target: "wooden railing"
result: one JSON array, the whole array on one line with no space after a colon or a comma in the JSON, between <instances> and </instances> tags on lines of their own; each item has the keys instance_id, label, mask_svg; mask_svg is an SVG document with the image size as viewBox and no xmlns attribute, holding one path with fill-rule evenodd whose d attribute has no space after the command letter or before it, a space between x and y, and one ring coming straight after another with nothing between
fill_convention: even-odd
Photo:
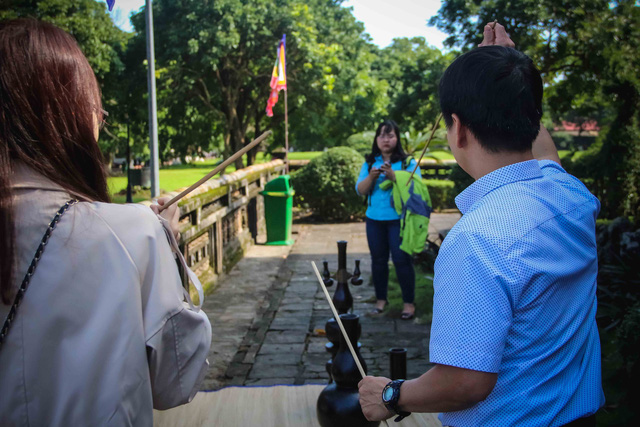
<instances>
[{"instance_id":1,"label":"wooden railing","mask_svg":"<svg viewBox=\"0 0 640 427\"><path fill-rule=\"evenodd\" d=\"M259 194L265 184L273 178L284 173L284 164L282 160L275 160L270 162L251 166L210 180L186 196L179 202L180 216L180 236L179 243L188 265L199 277L206 291L214 286L219 274L228 272L242 257L249 246L254 243L257 236L265 230L263 198ZM172 197L180 193L181 189L166 195ZM183 280L186 285L186 278L183 273Z\"/></svg>"}]
</instances>

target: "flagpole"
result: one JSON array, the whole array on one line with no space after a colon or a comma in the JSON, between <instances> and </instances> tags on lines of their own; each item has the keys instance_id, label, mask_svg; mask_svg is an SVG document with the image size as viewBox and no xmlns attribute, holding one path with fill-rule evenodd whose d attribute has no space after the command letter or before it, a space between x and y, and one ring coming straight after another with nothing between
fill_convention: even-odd
<instances>
[{"instance_id":1,"label":"flagpole","mask_svg":"<svg viewBox=\"0 0 640 427\"><path fill-rule=\"evenodd\" d=\"M285 168L286 174L289 174L289 163L288 154L289 150L288 137L288 117L287 96L287 90L286 87L284 91L285 93Z\"/></svg>"},{"instance_id":2,"label":"flagpole","mask_svg":"<svg viewBox=\"0 0 640 427\"><path fill-rule=\"evenodd\" d=\"M151 188L151 197L154 198L158 197L160 193L159 180L159 159L157 119L156 85L155 78L154 34L153 23L152 0L146 0L145 10L146 26L146 36L147 54L148 72L147 77L148 91L149 136Z\"/></svg>"}]
</instances>

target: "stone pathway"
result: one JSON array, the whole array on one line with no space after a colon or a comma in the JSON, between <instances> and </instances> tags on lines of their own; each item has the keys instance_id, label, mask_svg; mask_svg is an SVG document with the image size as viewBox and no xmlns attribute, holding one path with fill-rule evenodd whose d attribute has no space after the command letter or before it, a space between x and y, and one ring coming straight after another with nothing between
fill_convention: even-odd
<instances>
[{"instance_id":1,"label":"stone pathway","mask_svg":"<svg viewBox=\"0 0 640 427\"><path fill-rule=\"evenodd\" d=\"M329 381L324 365L330 356L325 350L326 337L318 334L332 314L309 262L314 260L320 269L323 260L327 260L333 274L337 268L337 240L347 240L347 268L353 271L355 259L360 259L364 284L357 287L350 285L354 300L354 313L359 314L362 327L361 351L371 375L389 376L388 348L403 347L408 349L407 369L409 378L417 377L429 369L428 356L429 326L388 316L369 317L363 314L373 309L373 303L364 302L374 294L370 279L370 258L366 238L364 222L341 224L301 225L294 226L295 244L291 247L255 245L212 294L208 295L203 308L211 320L213 329L213 341L209 360L211 368L202 386L202 390L213 390L232 385L325 384ZM431 240L437 239L437 230L450 229L459 218L459 214L434 214L430 224ZM334 287L328 290L333 294Z\"/></svg>"}]
</instances>

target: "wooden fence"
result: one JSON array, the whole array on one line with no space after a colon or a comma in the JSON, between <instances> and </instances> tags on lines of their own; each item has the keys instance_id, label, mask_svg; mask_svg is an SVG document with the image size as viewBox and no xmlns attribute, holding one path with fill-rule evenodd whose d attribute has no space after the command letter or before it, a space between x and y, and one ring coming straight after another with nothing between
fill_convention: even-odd
<instances>
[{"instance_id":1,"label":"wooden fence","mask_svg":"<svg viewBox=\"0 0 640 427\"><path fill-rule=\"evenodd\" d=\"M267 182L284 172L285 168L282 159L252 166L209 180L179 202L180 216L180 235L179 244L190 268L198 275L206 291L213 287L219 275L228 272L243 256L246 250L265 229L264 214L264 202L259 193ZM178 194L181 189L167 195L172 197ZM186 278L183 273L183 280L186 285Z\"/></svg>"}]
</instances>

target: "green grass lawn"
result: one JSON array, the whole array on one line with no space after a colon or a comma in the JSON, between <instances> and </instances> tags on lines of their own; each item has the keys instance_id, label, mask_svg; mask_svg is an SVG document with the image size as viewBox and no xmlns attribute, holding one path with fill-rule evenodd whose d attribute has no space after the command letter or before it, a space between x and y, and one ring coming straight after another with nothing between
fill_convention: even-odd
<instances>
[{"instance_id":1,"label":"green grass lawn","mask_svg":"<svg viewBox=\"0 0 640 427\"><path fill-rule=\"evenodd\" d=\"M454 156L453 155L450 151L440 150L436 150L432 151L429 151L429 152L425 154L425 158L434 158L440 160L454 160ZM413 155L416 159L416 161L419 157L421 153L417 153Z\"/></svg>"},{"instance_id":2,"label":"green grass lawn","mask_svg":"<svg viewBox=\"0 0 640 427\"><path fill-rule=\"evenodd\" d=\"M164 167L159 171L160 185L160 190L161 194L170 192L191 185L206 175L219 163L220 159L209 159L201 162ZM113 203L126 203L126 196L127 176L108 177L109 190ZM290 154L290 159L310 159L319 155L323 152L296 152ZM138 190L133 195L133 201L137 202L150 199L150 190ZM265 156L264 153L258 153L255 163L263 163L272 159L270 155ZM235 165L232 164L225 169L227 174L236 170ZM246 155L244 159L246 164Z\"/></svg>"},{"instance_id":3,"label":"green grass lawn","mask_svg":"<svg viewBox=\"0 0 640 427\"><path fill-rule=\"evenodd\" d=\"M433 272L428 270L421 264L418 263L414 265L416 277L415 294L416 317L419 323L424 324L431 322L432 318L433 300L434 291L433 290ZM388 301L388 307L387 314L394 317L399 317L403 308L403 302L400 288L394 267L391 263L389 267L390 272L389 279L389 284L387 297Z\"/></svg>"},{"instance_id":4,"label":"green grass lawn","mask_svg":"<svg viewBox=\"0 0 640 427\"><path fill-rule=\"evenodd\" d=\"M317 151L313 152L293 152L289 153L289 156L288 156L290 160L310 160L321 155L324 152L320 151Z\"/></svg>"}]
</instances>

